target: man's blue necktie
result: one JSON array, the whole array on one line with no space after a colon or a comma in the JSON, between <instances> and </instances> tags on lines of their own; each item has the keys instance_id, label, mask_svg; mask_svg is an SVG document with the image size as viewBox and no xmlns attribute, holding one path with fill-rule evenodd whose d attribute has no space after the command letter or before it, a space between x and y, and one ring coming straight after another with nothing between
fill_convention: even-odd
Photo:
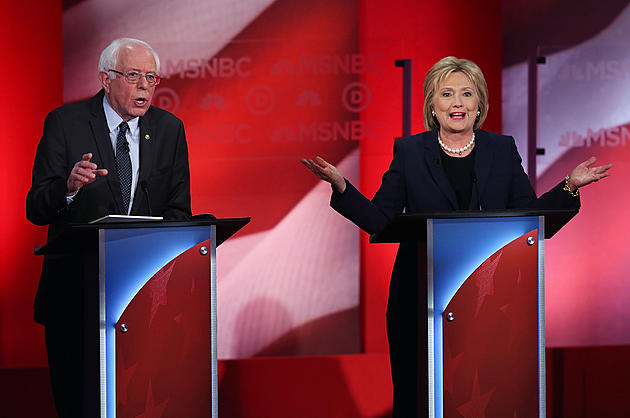
<instances>
[{"instance_id":1,"label":"man's blue necktie","mask_svg":"<svg viewBox=\"0 0 630 418\"><path fill-rule=\"evenodd\" d=\"M126 133L129 128L127 122L123 121L119 126L119 130L116 142L116 158L115 163L120 182L122 197L124 208L123 207L125 216L128 212L131 193L132 175L131 159L129 153L129 145L126 138Z\"/></svg>"}]
</instances>

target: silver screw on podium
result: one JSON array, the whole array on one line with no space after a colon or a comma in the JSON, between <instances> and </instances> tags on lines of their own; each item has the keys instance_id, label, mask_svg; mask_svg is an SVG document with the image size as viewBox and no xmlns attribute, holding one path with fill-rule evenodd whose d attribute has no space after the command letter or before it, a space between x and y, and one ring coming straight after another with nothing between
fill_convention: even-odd
<instances>
[{"instance_id":1,"label":"silver screw on podium","mask_svg":"<svg viewBox=\"0 0 630 418\"><path fill-rule=\"evenodd\" d=\"M453 312L449 312L446 317L447 321L451 322L454 321L455 317Z\"/></svg>"},{"instance_id":2,"label":"silver screw on podium","mask_svg":"<svg viewBox=\"0 0 630 418\"><path fill-rule=\"evenodd\" d=\"M128 331L128 327L127 324L124 323L120 325L119 329L121 333L126 333Z\"/></svg>"},{"instance_id":3,"label":"silver screw on podium","mask_svg":"<svg viewBox=\"0 0 630 418\"><path fill-rule=\"evenodd\" d=\"M208 250L206 246L202 246L201 248L200 246L200 254L202 255L206 255L208 252Z\"/></svg>"},{"instance_id":4,"label":"silver screw on podium","mask_svg":"<svg viewBox=\"0 0 630 418\"><path fill-rule=\"evenodd\" d=\"M534 237L530 236L527 239L527 244L530 245L530 246L535 244L535 240Z\"/></svg>"}]
</instances>

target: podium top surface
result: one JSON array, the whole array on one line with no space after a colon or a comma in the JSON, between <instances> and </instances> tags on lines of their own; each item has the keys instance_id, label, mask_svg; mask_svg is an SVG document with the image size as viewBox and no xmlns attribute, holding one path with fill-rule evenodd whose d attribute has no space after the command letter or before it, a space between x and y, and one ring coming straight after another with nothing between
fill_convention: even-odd
<instances>
[{"instance_id":1,"label":"podium top surface","mask_svg":"<svg viewBox=\"0 0 630 418\"><path fill-rule=\"evenodd\" d=\"M35 249L35 255L47 255L62 252L73 246L72 242L76 241L80 242L83 237L91 235L100 230L115 229L160 228L212 226L216 225L216 247L225 241L250 222L251 218L246 218L201 219L196 219L184 221L128 221L114 222L71 225L63 234L47 244Z\"/></svg>"},{"instance_id":2,"label":"podium top surface","mask_svg":"<svg viewBox=\"0 0 630 418\"><path fill-rule=\"evenodd\" d=\"M429 219L467 219L490 218L502 218L536 216L544 216L545 222L545 239L551 238L558 231L572 218L578 213L578 209L572 210L551 210L517 210L495 211L468 211L438 212L406 214L402 214L392 219L383 230L370 236L369 243L393 243L426 241L426 221Z\"/></svg>"}]
</instances>

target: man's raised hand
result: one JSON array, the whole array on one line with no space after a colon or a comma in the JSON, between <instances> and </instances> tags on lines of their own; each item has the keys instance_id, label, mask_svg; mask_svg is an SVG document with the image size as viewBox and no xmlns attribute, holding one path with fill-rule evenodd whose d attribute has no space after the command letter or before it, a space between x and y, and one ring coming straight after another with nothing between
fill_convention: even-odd
<instances>
[{"instance_id":1,"label":"man's raised hand","mask_svg":"<svg viewBox=\"0 0 630 418\"><path fill-rule=\"evenodd\" d=\"M98 177L104 176L108 174L107 169L98 169L98 166L89 160L93 157L93 153L87 153L83 155L81 160L75 163L67 181L67 196L72 195L85 185L93 182Z\"/></svg>"}]
</instances>

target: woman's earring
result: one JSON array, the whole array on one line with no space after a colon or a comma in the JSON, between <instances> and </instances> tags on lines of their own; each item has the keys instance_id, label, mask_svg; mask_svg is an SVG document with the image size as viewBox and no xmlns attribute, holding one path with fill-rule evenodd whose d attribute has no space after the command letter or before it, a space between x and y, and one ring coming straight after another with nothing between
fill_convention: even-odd
<instances>
[{"instance_id":1,"label":"woman's earring","mask_svg":"<svg viewBox=\"0 0 630 418\"><path fill-rule=\"evenodd\" d=\"M433 117L437 116L436 115L435 111L432 110L431 112Z\"/></svg>"}]
</instances>

